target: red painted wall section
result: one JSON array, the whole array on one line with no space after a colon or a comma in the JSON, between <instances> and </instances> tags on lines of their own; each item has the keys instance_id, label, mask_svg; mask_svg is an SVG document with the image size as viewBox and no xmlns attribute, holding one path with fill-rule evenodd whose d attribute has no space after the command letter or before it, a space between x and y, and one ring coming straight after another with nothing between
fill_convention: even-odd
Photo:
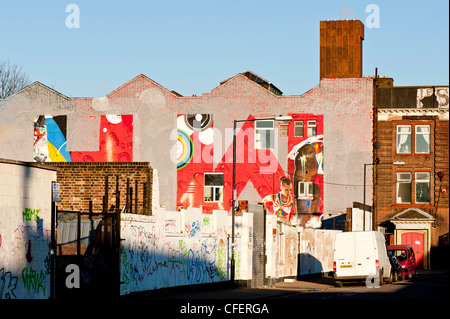
<instances>
[{"instance_id":1,"label":"red painted wall section","mask_svg":"<svg viewBox=\"0 0 450 319\"><path fill-rule=\"evenodd\" d=\"M129 162L133 161L133 115L101 115L99 138L99 150L91 152L72 152L71 157L73 162Z\"/></svg>"},{"instance_id":2,"label":"red painted wall section","mask_svg":"<svg viewBox=\"0 0 450 319\"><path fill-rule=\"evenodd\" d=\"M236 135L236 172L235 177L237 200L249 181L262 199L269 195L280 193L280 178L284 176L294 181L294 195L298 195L298 182L310 183L311 193L298 199L298 213L319 215L323 214L323 116L310 114L292 114L294 120L289 124L288 133L288 152L292 158L280 159L288 161L288 172L284 171L272 150L265 150L255 149L255 124L254 117L250 115L238 131ZM213 124L212 119L203 129L195 130L187 124L194 115L179 114L177 119L178 127L177 156L177 207L201 207L204 213L208 213L215 209L230 210L232 205L233 149L232 143L222 156L222 160L214 167L212 160L214 152L212 130ZM217 185L219 194L216 198L210 198L205 174L223 174L223 182ZM304 123L303 134L295 133L295 126L300 120ZM308 121L314 125L309 132L312 136L308 136ZM210 115L203 114L204 119Z\"/></svg>"},{"instance_id":3,"label":"red painted wall section","mask_svg":"<svg viewBox=\"0 0 450 319\"><path fill-rule=\"evenodd\" d=\"M214 150L212 146L213 139L201 137L206 131L197 132L190 130L184 124L188 115L178 115L178 154L177 163L178 167L177 178L178 183L177 194L177 207L201 207L205 213L209 213L214 209L230 210L232 205L233 151L232 143L223 155L222 160L214 167L212 160ZM254 117L250 115L248 119L236 134L236 171L235 178L237 199L249 181L262 198L272 193L280 191L279 180L285 173L271 150L254 150ZM205 174L223 174L223 189L218 191L222 194L217 201L206 199L205 192Z\"/></svg>"}]
</instances>

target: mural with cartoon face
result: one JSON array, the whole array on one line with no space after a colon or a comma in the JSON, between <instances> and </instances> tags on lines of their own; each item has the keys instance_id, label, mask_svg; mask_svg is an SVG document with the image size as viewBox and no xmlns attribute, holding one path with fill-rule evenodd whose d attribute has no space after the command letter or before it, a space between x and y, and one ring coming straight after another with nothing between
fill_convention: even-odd
<instances>
[{"instance_id":1,"label":"mural with cartoon face","mask_svg":"<svg viewBox=\"0 0 450 319\"><path fill-rule=\"evenodd\" d=\"M323 183L324 167L323 122L323 116L306 115L294 115L294 126L297 125L293 130L289 137L290 150L288 156L289 168L289 172L292 177L294 186L299 222L302 226L311 227L320 227L322 218L324 211L324 187ZM309 127L305 127L303 131L303 123L308 123ZM312 126L316 130L310 130ZM301 122L301 124L295 124Z\"/></svg>"},{"instance_id":2,"label":"mural with cartoon face","mask_svg":"<svg viewBox=\"0 0 450 319\"><path fill-rule=\"evenodd\" d=\"M320 219L323 213L323 176L324 172L323 153L323 116L316 116L308 114L294 114L294 118L301 119L307 124L304 128L304 134L297 129L295 134L303 136L295 136L294 130L295 122L289 124L288 143L288 158L283 159L288 163L288 172L284 171L278 162L281 158L273 155L274 169L270 174L261 173L261 169L264 165L259 160L258 152L263 150L256 150L253 142L255 138L254 121L251 115L237 133L236 191L238 201L242 191L250 181L269 213L276 214L280 220L299 223L313 227L320 227ZM201 207L206 214L214 209L230 210L232 193L232 163L228 153L232 152L231 145L223 155L222 161L214 166L211 159L214 152L213 143L214 139L213 118L212 114L178 114L177 122L177 208L190 207ZM272 154L272 150L264 150L265 154Z\"/></svg>"}]
</instances>

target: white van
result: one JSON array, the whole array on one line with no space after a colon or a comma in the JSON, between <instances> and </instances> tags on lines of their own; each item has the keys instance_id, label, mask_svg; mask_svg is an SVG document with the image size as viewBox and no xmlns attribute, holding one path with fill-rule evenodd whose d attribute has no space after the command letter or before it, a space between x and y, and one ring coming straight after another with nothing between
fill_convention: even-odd
<instances>
[{"instance_id":1,"label":"white van","mask_svg":"<svg viewBox=\"0 0 450 319\"><path fill-rule=\"evenodd\" d=\"M336 286L341 286L343 281L348 281L365 280L367 284L382 284L383 281L392 282L391 265L387 253L385 241L383 234L377 231L357 231L353 232L347 232L337 233L335 238L334 259L333 267Z\"/></svg>"}]
</instances>

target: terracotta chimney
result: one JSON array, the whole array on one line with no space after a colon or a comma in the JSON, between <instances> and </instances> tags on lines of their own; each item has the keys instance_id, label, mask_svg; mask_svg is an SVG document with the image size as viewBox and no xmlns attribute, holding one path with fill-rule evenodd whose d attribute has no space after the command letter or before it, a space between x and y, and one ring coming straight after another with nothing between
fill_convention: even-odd
<instances>
[{"instance_id":1,"label":"terracotta chimney","mask_svg":"<svg viewBox=\"0 0 450 319\"><path fill-rule=\"evenodd\" d=\"M335 21L320 21L320 78L358 78L362 77L362 42L364 39L364 24L358 20L339 20Z\"/></svg>"}]
</instances>

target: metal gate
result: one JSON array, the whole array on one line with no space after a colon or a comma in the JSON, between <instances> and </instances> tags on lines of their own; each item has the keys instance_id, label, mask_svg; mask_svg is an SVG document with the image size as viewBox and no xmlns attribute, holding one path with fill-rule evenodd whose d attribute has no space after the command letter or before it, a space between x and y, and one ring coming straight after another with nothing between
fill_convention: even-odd
<instances>
[{"instance_id":1,"label":"metal gate","mask_svg":"<svg viewBox=\"0 0 450 319\"><path fill-rule=\"evenodd\" d=\"M63 214L71 217L67 220L57 219L57 240L55 262L55 299L61 299L73 297L102 296L118 296L120 287L120 261L119 257L120 237L120 216L115 213L98 214L67 211L58 211L57 216Z\"/></svg>"}]
</instances>

